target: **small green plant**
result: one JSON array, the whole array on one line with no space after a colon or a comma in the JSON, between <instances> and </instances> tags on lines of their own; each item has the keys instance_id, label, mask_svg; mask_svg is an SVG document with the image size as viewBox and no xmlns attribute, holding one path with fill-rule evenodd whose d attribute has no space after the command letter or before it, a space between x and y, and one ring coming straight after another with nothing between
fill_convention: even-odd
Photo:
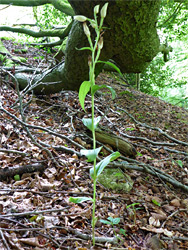
<instances>
[{"instance_id":1,"label":"small green plant","mask_svg":"<svg viewBox=\"0 0 188 250\"><path fill-rule=\"evenodd\" d=\"M131 204L127 206L126 205L127 211L128 209L130 213L131 212L133 216L133 220L135 226L136 223L136 210L141 209L139 208L135 208L135 206L141 204L139 203L133 203Z\"/></svg>"},{"instance_id":2,"label":"small green plant","mask_svg":"<svg viewBox=\"0 0 188 250\"><path fill-rule=\"evenodd\" d=\"M138 152L137 153L136 157L137 156L142 156L144 155Z\"/></svg>"},{"instance_id":3,"label":"small green plant","mask_svg":"<svg viewBox=\"0 0 188 250\"><path fill-rule=\"evenodd\" d=\"M14 176L14 180L17 181L21 180L20 179L20 174L19 176L18 174Z\"/></svg>"},{"instance_id":4,"label":"small green plant","mask_svg":"<svg viewBox=\"0 0 188 250\"><path fill-rule=\"evenodd\" d=\"M171 162L175 165L176 163L179 167L183 168L183 162L180 160L174 160Z\"/></svg>"},{"instance_id":5,"label":"small green plant","mask_svg":"<svg viewBox=\"0 0 188 250\"><path fill-rule=\"evenodd\" d=\"M158 205L156 206L161 206L161 205L157 200L153 199L152 200L153 204Z\"/></svg>"},{"instance_id":6,"label":"small green plant","mask_svg":"<svg viewBox=\"0 0 188 250\"><path fill-rule=\"evenodd\" d=\"M112 225L113 226L119 224L120 220L120 218L116 218L108 217L107 220L105 220L101 219L100 221L104 224Z\"/></svg>"},{"instance_id":7,"label":"small green plant","mask_svg":"<svg viewBox=\"0 0 188 250\"><path fill-rule=\"evenodd\" d=\"M115 230L114 225L116 225L120 223L120 218L116 218L108 217L107 220L105 220L101 219L100 222L102 222L104 224L111 225L113 229L114 233L118 239L122 240L117 234ZM126 235L126 230L125 230L122 228L120 228L119 233L120 234L124 235L125 237Z\"/></svg>"},{"instance_id":8,"label":"small green plant","mask_svg":"<svg viewBox=\"0 0 188 250\"><path fill-rule=\"evenodd\" d=\"M126 131L132 131L136 129L134 128L128 128L130 127L126 128Z\"/></svg>"},{"instance_id":9,"label":"small green plant","mask_svg":"<svg viewBox=\"0 0 188 250\"><path fill-rule=\"evenodd\" d=\"M78 50L87 50L91 51L91 55L88 60L89 70L89 80L82 83L79 90L79 100L82 108L85 112L85 107L84 105L86 96L90 91L91 95L91 104L92 102L91 118L83 118L82 120L84 125L92 132L93 142L93 149L88 150L84 149L81 150L81 155L87 156L88 162L93 162L93 166L90 170L90 175L92 179L93 183L93 198L87 197L70 197L69 201L76 203L87 201L92 201L93 205L92 220L92 233L93 247L95 244L95 226L97 221L97 217L95 216L96 198L96 186L98 177L102 172L107 165L112 161L116 159L120 156L120 152L114 152L99 162L96 162L98 155L102 148L103 147L96 148L96 142L95 131L102 117L95 117L94 109L95 105L94 100L94 96L97 91L102 88L106 88L110 90L112 94L112 98L116 97L115 96L115 91L109 86L105 85L99 86L95 84L95 69L97 63L105 63L110 65L116 69L120 73L121 73L119 69L113 64L109 62L104 62L99 60L99 58L103 44L102 30L104 29L103 24L107 11L108 3L105 3L100 12L101 19L98 25L97 15L99 12L99 5L94 6L94 19L90 19L84 16L75 16L75 20L83 23L83 28L84 32L88 39L89 45L91 47L83 47ZM90 30L86 23L88 20L90 24L95 30L96 36L94 42L92 41L91 36Z\"/></svg>"}]
</instances>

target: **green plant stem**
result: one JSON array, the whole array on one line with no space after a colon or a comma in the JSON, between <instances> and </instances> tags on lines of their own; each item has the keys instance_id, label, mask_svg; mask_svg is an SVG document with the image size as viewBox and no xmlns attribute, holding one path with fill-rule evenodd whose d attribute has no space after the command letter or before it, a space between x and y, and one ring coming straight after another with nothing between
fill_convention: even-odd
<instances>
[{"instance_id":1,"label":"green plant stem","mask_svg":"<svg viewBox=\"0 0 188 250\"><path fill-rule=\"evenodd\" d=\"M100 31L102 26L103 20L101 17L100 25L96 31L97 35L96 37L94 47L90 36L88 38L89 43L92 50L92 56L89 68L90 68L89 75L89 79L91 83L91 91L94 85L95 87L95 67L99 57L101 49L98 47L98 43L100 38ZM93 186L93 202L92 221L92 232L93 246L95 246L95 228L96 220L95 216L96 198L96 186L97 182L96 163L96 158L94 161L93 167L94 167ZM95 135L94 118L95 112L94 108L95 106L94 99L94 95L93 93L91 97L92 105L92 129L93 145L93 149L96 149L96 139ZM95 14L95 19L97 23L97 20L96 16Z\"/></svg>"},{"instance_id":2,"label":"green plant stem","mask_svg":"<svg viewBox=\"0 0 188 250\"><path fill-rule=\"evenodd\" d=\"M96 223L95 219L95 215L96 199L96 184L97 180L96 175L96 158L94 161L94 170L93 187L93 205L92 222L92 234L93 242L93 246L95 246L95 223ZM97 148L96 147L95 129L94 126L94 95L92 95L92 127L93 143L93 149Z\"/></svg>"},{"instance_id":3,"label":"green plant stem","mask_svg":"<svg viewBox=\"0 0 188 250\"><path fill-rule=\"evenodd\" d=\"M94 161L94 170L93 187L93 203L92 220L92 232L93 246L95 246L95 227L96 221L95 216L96 198L96 184L97 180L96 175L96 158ZM94 75L95 67L95 52L96 48L94 45L94 48L92 52L92 62L90 66L90 73L91 89L95 84L95 73ZM92 94L92 127L93 145L93 149L96 149L96 140L95 135L94 118L95 111L94 109L95 105L94 100L94 94ZM96 41L97 43L97 40Z\"/></svg>"},{"instance_id":4,"label":"green plant stem","mask_svg":"<svg viewBox=\"0 0 188 250\"><path fill-rule=\"evenodd\" d=\"M96 220L95 215L96 199L96 186L97 180L96 177L93 181L93 204L92 219L92 232L93 246L95 246L95 228ZM96 159L94 163L94 169L96 164Z\"/></svg>"}]
</instances>

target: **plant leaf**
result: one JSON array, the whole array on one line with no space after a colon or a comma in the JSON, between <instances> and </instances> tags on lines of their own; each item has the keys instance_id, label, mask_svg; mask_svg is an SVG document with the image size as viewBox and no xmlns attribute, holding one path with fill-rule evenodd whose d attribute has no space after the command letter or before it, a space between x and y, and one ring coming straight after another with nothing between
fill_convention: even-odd
<instances>
[{"instance_id":1,"label":"plant leaf","mask_svg":"<svg viewBox=\"0 0 188 250\"><path fill-rule=\"evenodd\" d=\"M81 155L85 155L88 159L88 162L90 162L94 161L97 157L99 153L102 148L103 147L98 147L100 148L93 149L91 150L83 149L80 151Z\"/></svg>"},{"instance_id":2,"label":"plant leaf","mask_svg":"<svg viewBox=\"0 0 188 250\"><path fill-rule=\"evenodd\" d=\"M92 119L90 118L83 118L82 121L85 126L90 130L92 131ZM101 118L99 115L98 117L94 118L94 129L98 128L97 127L99 122L100 122Z\"/></svg>"},{"instance_id":3,"label":"plant leaf","mask_svg":"<svg viewBox=\"0 0 188 250\"><path fill-rule=\"evenodd\" d=\"M100 220L103 224L107 224L111 225L112 223L111 222L106 220L100 219Z\"/></svg>"},{"instance_id":4,"label":"plant leaf","mask_svg":"<svg viewBox=\"0 0 188 250\"><path fill-rule=\"evenodd\" d=\"M85 104L85 98L87 94L90 90L91 86L91 82L89 81L84 81L81 85L79 91L79 100L82 108L85 112L84 102Z\"/></svg>"},{"instance_id":5,"label":"plant leaf","mask_svg":"<svg viewBox=\"0 0 188 250\"><path fill-rule=\"evenodd\" d=\"M81 203L89 200L92 201L93 201L93 199L89 197L70 197L69 200L70 202L77 203Z\"/></svg>"},{"instance_id":6,"label":"plant leaf","mask_svg":"<svg viewBox=\"0 0 188 250\"><path fill-rule=\"evenodd\" d=\"M122 75L122 74L120 70L114 63L110 62L106 61L108 62L104 61L102 61L98 60L97 63L103 63L108 65L112 67L121 75Z\"/></svg>"},{"instance_id":7,"label":"plant leaf","mask_svg":"<svg viewBox=\"0 0 188 250\"><path fill-rule=\"evenodd\" d=\"M182 168L183 166L183 162L181 160L177 160L177 164Z\"/></svg>"},{"instance_id":8,"label":"plant leaf","mask_svg":"<svg viewBox=\"0 0 188 250\"><path fill-rule=\"evenodd\" d=\"M128 208L133 207L134 209L134 206L141 204L139 203L133 203L125 207Z\"/></svg>"},{"instance_id":9,"label":"plant leaf","mask_svg":"<svg viewBox=\"0 0 188 250\"><path fill-rule=\"evenodd\" d=\"M106 88L110 90L112 95L112 99L114 99L116 97L116 93L114 89L111 87L107 85L103 85L97 86L99 85L94 85L91 89L91 94L94 95L95 94L97 90L104 88Z\"/></svg>"},{"instance_id":10,"label":"plant leaf","mask_svg":"<svg viewBox=\"0 0 188 250\"><path fill-rule=\"evenodd\" d=\"M154 199L152 199L152 201L155 205L160 206L162 205L157 201Z\"/></svg>"},{"instance_id":11,"label":"plant leaf","mask_svg":"<svg viewBox=\"0 0 188 250\"><path fill-rule=\"evenodd\" d=\"M89 47L84 47L80 48L76 48L76 50L80 50L80 51L84 50L88 50L92 51L93 50Z\"/></svg>"},{"instance_id":12,"label":"plant leaf","mask_svg":"<svg viewBox=\"0 0 188 250\"><path fill-rule=\"evenodd\" d=\"M96 177L98 177L102 172L107 165L112 161L116 159L120 156L120 154L117 150L116 152L114 152L105 158L96 165ZM94 169L93 166L90 170L90 175L94 180Z\"/></svg>"},{"instance_id":13,"label":"plant leaf","mask_svg":"<svg viewBox=\"0 0 188 250\"><path fill-rule=\"evenodd\" d=\"M122 228L120 228L119 233L124 235L125 237L126 235L126 230Z\"/></svg>"},{"instance_id":14,"label":"plant leaf","mask_svg":"<svg viewBox=\"0 0 188 250\"><path fill-rule=\"evenodd\" d=\"M112 218L112 224L115 225L119 224L120 220L120 218Z\"/></svg>"}]
</instances>

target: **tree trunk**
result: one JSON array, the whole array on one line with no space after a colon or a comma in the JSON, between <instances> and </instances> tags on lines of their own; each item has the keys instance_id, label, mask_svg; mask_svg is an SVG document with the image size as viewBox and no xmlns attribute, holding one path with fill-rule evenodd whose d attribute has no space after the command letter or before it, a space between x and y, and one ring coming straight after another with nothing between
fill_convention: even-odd
<instances>
[{"instance_id":1,"label":"tree trunk","mask_svg":"<svg viewBox=\"0 0 188 250\"><path fill-rule=\"evenodd\" d=\"M110 1L109 4L107 16L105 20L104 27L106 27L104 35L104 47L102 51L100 59L105 60L112 59L116 61L122 72L131 72L138 73L144 70L152 60L159 50L159 40L156 29L156 25L160 4L160 0L141 0L127 1L117 0L115 1ZM75 21L69 34L65 55L65 61L55 68L35 77L32 83L40 82L41 84L36 87L34 91L37 94L46 94L58 92L62 90L78 90L80 85L83 81L88 79L88 51L80 51L76 49L89 45L82 28L82 24ZM96 4L100 4L100 8L104 5L104 1L81 0L83 1L68 0L76 14L81 14L91 18L93 18L93 9ZM29 81L28 76L19 74L15 74L22 88L27 85ZM101 71L102 67L100 64L96 75Z\"/></svg>"}]
</instances>

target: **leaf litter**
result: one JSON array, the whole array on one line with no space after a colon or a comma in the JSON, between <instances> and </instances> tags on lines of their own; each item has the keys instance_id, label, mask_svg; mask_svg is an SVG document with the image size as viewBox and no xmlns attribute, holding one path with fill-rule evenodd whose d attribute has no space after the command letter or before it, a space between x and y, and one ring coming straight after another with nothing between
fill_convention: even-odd
<instances>
[{"instance_id":1,"label":"leaf litter","mask_svg":"<svg viewBox=\"0 0 188 250\"><path fill-rule=\"evenodd\" d=\"M47 152L35 145L24 130L22 125L15 120L9 113L22 120L18 107L13 106L18 97L10 82L5 81L3 75L0 93L0 100L3 107L7 112L0 111L0 239L0 245L1 249L34 249L91 249L91 224L92 202L88 201L81 204L69 203L69 196L85 196L92 197L92 183L88 172L92 166L80 153L80 149L91 148L92 142L81 120L85 115L80 106L77 93L70 91L66 91L48 96L38 97L33 97L29 105L25 107L24 113L27 124L32 125L29 129L35 139L50 151L53 158L50 158ZM102 89L96 99L95 105L97 116L102 116L100 126L133 144L137 152L136 159L123 156L119 163L124 162L128 168L120 168L134 180L133 189L128 193L115 193L98 183L97 190L97 204L96 213L98 220L96 227L96 237L113 237L118 234L119 240L115 245L111 242L96 242L96 249L188 249L188 144L188 111L165 102L155 97L150 96L125 86L112 75L102 73L97 79L97 84L102 85L107 84L115 89L117 94L115 101L111 99L109 91ZM120 222L113 226L109 224L103 224L99 219L106 220L110 218L120 218ZM85 108L88 113L91 108L90 99L86 97ZM31 96L27 95L22 102L27 103ZM104 145L106 155L111 147ZM177 186L173 185L170 178L177 181ZM27 56L32 60L32 49ZM15 177L16 173L20 177L19 181ZM99 148L102 143L98 143ZM53 159L58 163L54 163Z\"/></svg>"}]
</instances>

